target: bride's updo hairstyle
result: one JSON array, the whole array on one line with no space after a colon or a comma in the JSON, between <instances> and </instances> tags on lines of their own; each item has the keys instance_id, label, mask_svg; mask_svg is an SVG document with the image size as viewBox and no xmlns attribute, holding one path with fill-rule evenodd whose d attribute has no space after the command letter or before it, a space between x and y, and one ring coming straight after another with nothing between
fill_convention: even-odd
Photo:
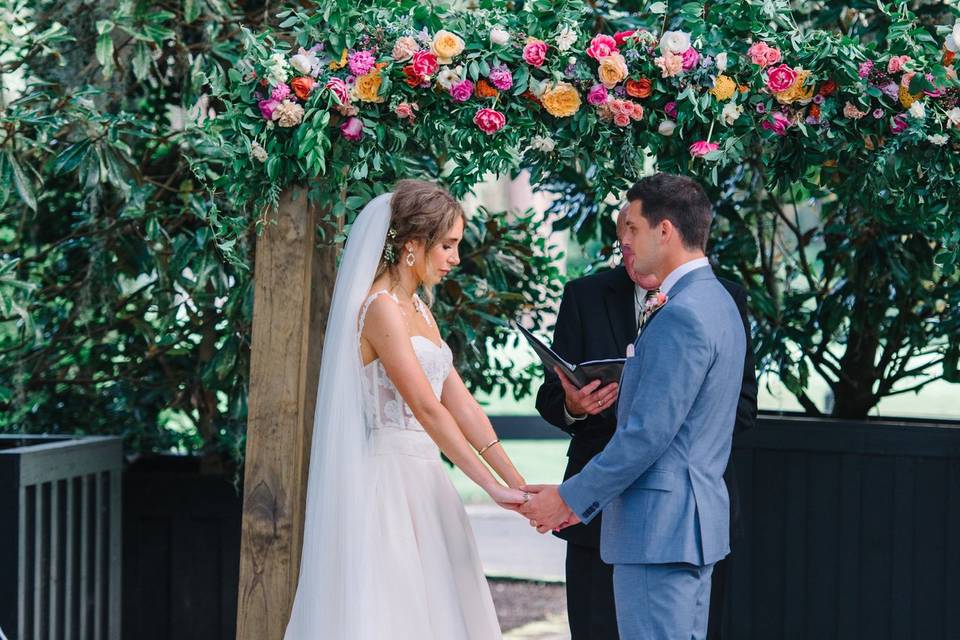
<instances>
[{"instance_id":1,"label":"bride's updo hairstyle","mask_svg":"<svg viewBox=\"0 0 960 640\"><path fill-rule=\"evenodd\" d=\"M441 187L428 181L410 179L397 181L391 200L391 222L377 274L377 278L403 264L407 253L405 245L411 241L422 241L426 254L446 236L459 218L466 222L466 215L460 204L450 193Z\"/></svg>"}]
</instances>

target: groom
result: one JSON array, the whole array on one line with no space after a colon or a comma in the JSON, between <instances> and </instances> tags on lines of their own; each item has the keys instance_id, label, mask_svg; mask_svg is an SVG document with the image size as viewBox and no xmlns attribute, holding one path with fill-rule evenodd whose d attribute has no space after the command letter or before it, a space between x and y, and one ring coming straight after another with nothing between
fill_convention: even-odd
<instances>
[{"instance_id":1,"label":"groom","mask_svg":"<svg viewBox=\"0 0 960 640\"><path fill-rule=\"evenodd\" d=\"M534 494L521 510L541 532L593 518L604 510L600 553L606 562L614 565L614 586L619 631L623 640L654 638L705 638L707 627L712 567L729 552L729 499L722 476L729 456L745 353L745 338L741 318L732 299L713 274L704 255L711 218L711 204L700 186L690 178L658 174L640 181L629 190L623 242L633 248L635 271L656 275L668 302L648 318L631 351L621 379L617 430L608 445L582 471L559 486L529 487Z\"/></svg>"}]
</instances>

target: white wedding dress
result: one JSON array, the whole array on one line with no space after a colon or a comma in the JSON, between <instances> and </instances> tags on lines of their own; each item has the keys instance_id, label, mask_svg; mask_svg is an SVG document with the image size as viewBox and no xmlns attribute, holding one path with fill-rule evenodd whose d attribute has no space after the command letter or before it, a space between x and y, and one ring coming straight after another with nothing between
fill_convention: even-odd
<instances>
[{"instance_id":1,"label":"white wedding dress","mask_svg":"<svg viewBox=\"0 0 960 640\"><path fill-rule=\"evenodd\" d=\"M359 332L371 301L391 294L382 291L368 297L384 248L390 221L390 192L371 199L351 226L338 271L324 339L312 438L302 548L296 593L284 640L494 640L502 637L467 516L441 459L439 449L419 423L378 360L362 365ZM453 366L450 348L419 335L410 338L416 356L438 399Z\"/></svg>"},{"instance_id":2,"label":"white wedding dress","mask_svg":"<svg viewBox=\"0 0 960 640\"><path fill-rule=\"evenodd\" d=\"M377 358L364 367L363 408L370 435L372 504L374 508L369 532L381 545L375 570L376 610L361 613L376 618L380 626L377 638L396 640L490 640L501 636L490 592L482 571L472 531L462 503L444 467L438 447L421 426ZM438 345L425 336L412 336L411 343L436 396L440 397L444 382L452 369L452 354L444 341ZM360 332L368 305L379 296L393 297L382 290L369 298L361 311Z\"/></svg>"}]
</instances>

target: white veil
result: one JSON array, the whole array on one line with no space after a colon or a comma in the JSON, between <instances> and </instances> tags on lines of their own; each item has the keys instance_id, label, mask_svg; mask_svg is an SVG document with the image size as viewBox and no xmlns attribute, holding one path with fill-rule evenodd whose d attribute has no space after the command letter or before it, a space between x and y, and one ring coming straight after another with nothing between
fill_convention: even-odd
<instances>
[{"instance_id":1,"label":"white veil","mask_svg":"<svg viewBox=\"0 0 960 640\"><path fill-rule=\"evenodd\" d=\"M363 373L359 351L358 315L372 285L384 247L390 220L390 192L372 199L360 213L349 232L336 280L324 341L312 441L299 580L290 620L284 636L285 640L352 639L365 637L364 631L355 627L366 617L362 612L368 611L370 561L374 555L368 530L368 501L367 429L364 421L361 382Z\"/></svg>"}]
</instances>

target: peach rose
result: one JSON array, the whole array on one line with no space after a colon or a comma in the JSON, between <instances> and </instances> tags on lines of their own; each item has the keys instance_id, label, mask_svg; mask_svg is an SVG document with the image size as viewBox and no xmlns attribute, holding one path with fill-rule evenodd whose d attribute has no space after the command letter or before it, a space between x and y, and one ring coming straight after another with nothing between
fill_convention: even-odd
<instances>
[{"instance_id":1,"label":"peach rose","mask_svg":"<svg viewBox=\"0 0 960 640\"><path fill-rule=\"evenodd\" d=\"M626 84L626 91L629 96L642 99L649 97L652 93L652 83L647 77L643 77L638 80L628 80Z\"/></svg>"},{"instance_id":2,"label":"peach rose","mask_svg":"<svg viewBox=\"0 0 960 640\"><path fill-rule=\"evenodd\" d=\"M546 111L555 117L568 117L574 115L579 109L581 105L581 99L579 94L573 86L565 82L561 82L555 84L547 89L540 98Z\"/></svg>"},{"instance_id":3,"label":"peach rose","mask_svg":"<svg viewBox=\"0 0 960 640\"><path fill-rule=\"evenodd\" d=\"M290 86L299 99L305 102L316 83L314 79L308 76L300 76L291 81Z\"/></svg>"},{"instance_id":4,"label":"peach rose","mask_svg":"<svg viewBox=\"0 0 960 640\"><path fill-rule=\"evenodd\" d=\"M453 58L459 55L463 52L465 45L463 39L451 32L444 30L440 30L435 35L431 47L431 51L436 57L441 64L450 64Z\"/></svg>"},{"instance_id":5,"label":"peach rose","mask_svg":"<svg viewBox=\"0 0 960 640\"><path fill-rule=\"evenodd\" d=\"M354 86L354 92L359 99L364 102L383 102L383 98L379 96L379 92L382 82L382 77L379 71L374 71L367 74L357 77Z\"/></svg>"},{"instance_id":6,"label":"peach rose","mask_svg":"<svg viewBox=\"0 0 960 640\"><path fill-rule=\"evenodd\" d=\"M414 38L410 36L401 36L396 42L393 49L392 54L393 59L398 62L403 62L409 60L416 52L420 50L420 46Z\"/></svg>"},{"instance_id":7,"label":"peach rose","mask_svg":"<svg viewBox=\"0 0 960 640\"><path fill-rule=\"evenodd\" d=\"M607 89L611 89L627 77L628 73L626 62L622 54L617 53L614 53L601 59L598 71L598 75L601 82Z\"/></svg>"}]
</instances>

